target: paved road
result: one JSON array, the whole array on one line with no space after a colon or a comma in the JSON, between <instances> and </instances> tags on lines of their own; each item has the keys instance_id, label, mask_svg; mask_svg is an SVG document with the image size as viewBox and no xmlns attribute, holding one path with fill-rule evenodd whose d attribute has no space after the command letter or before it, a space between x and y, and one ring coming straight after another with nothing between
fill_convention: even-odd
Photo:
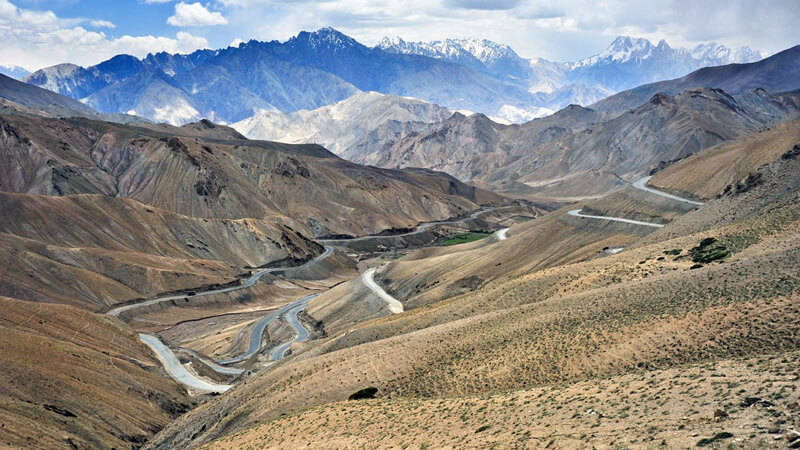
<instances>
[{"instance_id":1,"label":"paved road","mask_svg":"<svg viewBox=\"0 0 800 450\"><path fill-rule=\"evenodd\" d=\"M657 195L674 200L687 203L694 205L699 206L703 205L704 203L695 201L674 195L661 191L645 186L653 176L646 176L637 181L633 185L634 187L643 191Z\"/></svg>"},{"instance_id":2,"label":"paved road","mask_svg":"<svg viewBox=\"0 0 800 450\"><path fill-rule=\"evenodd\" d=\"M499 241L502 241L507 239L507 233L509 230L509 228L504 228L500 230L498 230L495 234L496 236Z\"/></svg>"},{"instance_id":3,"label":"paved road","mask_svg":"<svg viewBox=\"0 0 800 450\"><path fill-rule=\"evenodd\" d=\"M305 305L319 294L311 294L286 305L259 320L250 332L248 347L247 351L241 355L233 358L218 361L219 364L228 365L244 361L248 359L260 351L264 332L271 321L277 317L290 311L299 305Z\"/></svg>"},{"instance_id":4,"label":"paved road","mask_svg":"<svg viewBox=\"0 0 800 450\"><path fill-rule=\"evenodd\" d=\"M377 268L370 268L363 275L364 284L377 295L386 302L390 311L394 314L400 313L404 311L403 305L395 298L390 295L374 281L374 274Z\"/></svg>"},{"instance_id":5,"label":"paved road","mask_svg":"<svg viewBox=\"0 0 800 450\"><path fill-rule=\"evenodd\" d=\"M271 360L280 360L284 358L286 352L290 347L293 342L305 342L310 336L309 330L302 325L298 319L298 314L306 308L309 302L318 296L318 294L313 294L302 298L299 302L295 302L293 307L283 314L284 319L295 331L296 335L294 339L279 345L270 350L269 355Z\"/></svg>"},{"instance_id":6,"label":"paved road","mask_svg":"<svg viewBox=\"0 0 800 450\"><path fill-rule=\"evenodd\" d=\"M237 375L241 374L245 371L242 369L230 367L224 367L217 364L213 361L201 356L194 351L190 349L184 348L180 349L190 354L205 365L215 371L222 374L229 375Z\"/></svg>"},{"instance_id":7,"label":"paved road","mask_svg":"<svg viewBox=\"0 0 800 450\"><path fill-rule=\"evenodd\" d=\"M570 210L567 214L572 216L584 218L596 219L603 220L614 221L638 225L659 228L663 227L665 225L656 223L646 222L623 218L606 216L586 215L580 213L580 208L575 210Z\"/></svg>"},{"instance_id":8,"label":"paved road","mask_svg":"<svg viewBox=\"0 0 800 450\"><path fill-rule=\"evenodd\" d=\"M506 206L493 208L484 207L475 211L467 217L462 219L454 220L427 222L423 223L416 227L415 231L400 234L388 235L370 235L352 238L332 239L317 239L318 242L334 244L338 242L356 242L368 239L379 238L389 238L402 237L419 234L433 227L443 225L455 225L466 221L475 219L482 215L490 212L513 208L519 208L519 205Z\"/></svg>"},{"instance_id":9,"label":"paved road","mask_svg":"<svg viewBox=\"0 0 800 450\"><path fill-rule=\"evenodd\" d=\"M224 392L230 389L233 385L210 383L200 379L188 371L180 362L174 353L155 336L147 334L141 333L139 335L140 340L153 350L170 376L182 384L196 390L204 392Z\"/></svg>"},{"instance_id":10,"label":"paved road","mask_svg":"<svg viewBox=\"0 0 800 450\"><path fill-rule=\"evenodd\" d=\"M106 314L116 316L132 309L155 304L163 302L216 294L224 293L242 289L253 286L263 275L279 271L296 270L313 266L328 257L334 250L326 245L324 253L300 266L288 267L281 267L265 269L260 270L245 280L242 284L225 288L198 292L192 296L188 296L185 294L167 296L141 302L118 307L111 310Z\"/></svg>"}]
</instances>

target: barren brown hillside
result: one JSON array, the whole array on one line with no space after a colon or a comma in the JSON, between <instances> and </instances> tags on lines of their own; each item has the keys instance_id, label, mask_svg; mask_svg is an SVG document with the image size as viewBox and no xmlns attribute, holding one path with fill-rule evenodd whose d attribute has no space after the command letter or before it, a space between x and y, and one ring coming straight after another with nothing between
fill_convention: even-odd
<instances>
[{"instance_id":1,"label":"barren brown hillside","mask_svg":"<svg viewBox=\"0 0 800 450\"><path fill-rule=\"evenodd\" d=\"M333 336L323 343L271 368L228 394L226 401L209 402L171 425L150 444L152 448L206 443L299 409L343 400L360 389L374 385L383 399L443 399L589 380L638 372L673 368L743 356L796 351L800 342L798 295L800 287L800 215L798 194L800 186L800 158L781 159L759 169L766 181L745 192L725 196L684 215L620 253L571 264L559 265L491 284L476 291L412 309L404 313L369 321ZM710 262L698 259L704 240L724 256ZM647 399L648 410L658 403ZM556 428L558 435L567 433L564 428ZM505 243L514 244L514 234Z\"/></svg>"},{"instance_id":2,"label":"barren brown hillside","mask_svg":"<svg viewBox=\"0 0 800 450\"><path fill-rule=\"evenodd\" d=\"M196 401L187 397L185 391L162 373L160 364L130 329L117 320L70 306L28 302L0 296L0 382L4 388L0 392L0 445L21 448L128 448L139 446L169 422L193 406Z\"/></svg>"},{"instance_id":3,"label":"barren brown hillside","mask_svg":"<svg viewBox=\"0 0 800 450\"><path fill-rule=\"evenodd\" d=\"M309 237L332 234L358 235L375 233L394 226L405 227L424 221L445 219L478 209L478 204L504 201L499 196L464 184L449 176L422 169L401 171L364 167L342 160L321 147L313 145L292 145L233 138L215 128L205 131L194 128L161 130L80 119L53 119L21 114L0 116L0 189L11 192L53 195L96 194L130 198L152 206L193 217L230 219L271 217L282 220Z\"/></svg>"}]
</instances>

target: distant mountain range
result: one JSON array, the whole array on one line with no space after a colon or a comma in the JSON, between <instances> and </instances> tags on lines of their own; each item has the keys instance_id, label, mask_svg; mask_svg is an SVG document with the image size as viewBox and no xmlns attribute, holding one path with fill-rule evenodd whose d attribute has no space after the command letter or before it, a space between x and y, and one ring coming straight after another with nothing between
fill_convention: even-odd
<instances>
[{"instance_id":1,"label":"distant mountain range","mask_svg":"<svg viewBox=\"0 0 800 450\"><path fill-rule=\"evenodd\" d=\"M91 67L62 64L39 70L25 77L25 81L79 100L101 112L135 114L154 121L181 124L205 118L226 123L241 121L261 111L293 112L305 109L310 110L333 104L364 91L416 98L451 109L477 112L512 122L522 122L545 115L572 103L587 105L616 92L645 83L679 76L703 66L760 59L760 54L747 48L732 50L715 43L691 49L672 49L664 41L654 46L648 40L619 37L605 52L575 63L557 63L540 59L523 59L510 47L484 40L469 39L427 43L411 43L398 39L385 39L372 49L331 28L324 28L314 32L302 32L285 42L249 42L218 50L200 50L187 55L160 53L141 59L128 55L120 55Z\"/></svg>"},{"instance_id":2,"label":"distant mountain range","mask_svg":"<svg viewBox=\"0 0 800 450\"><path fill-rule=\"evenodd\" d=\"M21 67L14 65L4 65L0 64L0 74L5 75L12 78L20 80L26 76L31 72Z\"/></svg>"},{"instance_id":3,"label":"distant mountain range","mask_svg":"<svg viewBox=\"0 0 800 450\"><path fill-rule=\"evenodd\" d=\"M703 68L679 78L646 84L617 94L602 100L591 106L596 109L618 113L637 106L657 93L677 94L686 89L709 86L722 89L731 94L740 94L762 88L773 94L778 94L800 88L800 44L757 62L746 64L732 64L721 66Z\"/></svg>"},{"instance_id":4,"label":"distant mountain range","mask_svg":"<svg viewBox=\"0 0 800 450\"><path fill-rule=\"evenodd\" d=\"M616 92L643 84L681 76L699 68L734 63L747 63L762 59L762 54L747 47L732 49L715 42L699 45L692 49L672 48L663 40L655 45L646 39L621 36L615 39L606 50L596 55L574 62L557 63L543 59L524 59L508 46L490 41L471 38L428 42L407 42L398 37L381 39L377 47L389 52L421 55L458 63L512 84L522 87L537 96L538 105L551 109L560 109L570 104L587 105Z\"/></svg>"},{"instance_id":5,"label":"distant mountain range","mask_svg":"<svg viewBox=\"0 0 800 450\"><path fill-rule=\"evenodd\" d=\"M755 62L702 68L683 77L644 85L616 94L586 108L572 105L550 116L514 126L500 124L481 114L469 116L457 114L442 122L427 124L416 122L386 122L350 145L340 154L351 161L388 168L421 167L444 171L462 180L513 196L570 198L607 191L644 174L661 163L685 157L689 154L797 114L800 103L800 45Z\"/></svg>"}]
</instances>

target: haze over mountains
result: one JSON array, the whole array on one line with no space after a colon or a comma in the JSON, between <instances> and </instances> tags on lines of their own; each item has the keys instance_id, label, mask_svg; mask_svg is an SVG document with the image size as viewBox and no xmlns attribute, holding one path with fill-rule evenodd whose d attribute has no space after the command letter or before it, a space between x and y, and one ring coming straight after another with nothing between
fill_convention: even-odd
<instances>
[{"instance_id":1,"label":"haze over mountains","mask_svg":"<svg viewBox=\"0 0 800 450\"><path fill-rule=\"evenodd\" d=\"M747 47L731 49L715 42L699 45L692 49L672 48L663 40L654 46L648 39L619 36L601 53L578 61L558 63L539 58L531 59L522 58L508 46L485 40L471 39L448 39L444 41L422 42L407 42L398 37L381 39L377 47L390 52L404 54L416 54L456 62L510 83L518 85L539 96L540 106L555 110L571 104L587 105L612 93L650 82L677 77L702 67L751 62L762 59L762 54Z\"/></svg>"},{"instance_id":2,"label":"haze over mountains","mask_svg":"<svg viewBox=\"0 0 800 450\"><path fill-rule=\"evenodd\" d=\"M151 54L142 60L123 54L89 68L63 64L39 70L25 77L25 81L82 101L103 113L126 113L178 125L203 118L230 123L248 118L259 110L289 112L326 106L348 98L362 90L417 98L455 110L468 110L515 122L521 122L550 113L571 103L587 105L615 92L645 83L680 76L700 67L761 59L760 54L747 48L732 50L714 42L691 50L670 48L664 41L655 46L645 39L619 37L602 53L574 63L555 63L541 59L529 60L519 57L510 47L483 40L470 39L428 43L408 43L399 39L384 39L374 48L369 48L330 27L313 32L303 32L285 42L264 42L252 41L216 51L200 50L189 55Z\"/></svg>"},{"instance_id":3,"label":"haze over mountains","mask_svg":"<svg viewBox=\"0 0 800 450\"><path fill-rule=\"evenodd\" d=\"M622 36L597 55L569 63L522 58L509 46L472 38L416 43L388 37L371 48L329 27L278 42L245 41L224 49L181 54L119 55L89 68L65 62L18 79L0 75L0 386L0 448L172 450L178 448L800 448L800 53L800 45L765 57L747 47L731 49L712 42L687 49ZM229 2L165 4L168 26L215 27L238 23ZM497 15L479 2L461 2L457 15ZM0 0L0 35L7 20ZM128 8L157 10L146 1Z\"/></svg>"}]
</instances>

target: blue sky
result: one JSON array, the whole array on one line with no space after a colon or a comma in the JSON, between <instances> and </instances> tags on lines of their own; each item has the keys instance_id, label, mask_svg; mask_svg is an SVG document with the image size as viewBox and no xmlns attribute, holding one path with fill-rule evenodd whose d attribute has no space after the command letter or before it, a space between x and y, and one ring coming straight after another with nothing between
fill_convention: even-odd
<instances>
[{"instance_id":1,"label":"blue sky","mask_svg":"<svg viewBox=\"0 0 800 450\"><path fill-rule=\"evenodd\" d=\"M747 45L766 53L772 53L799 43L800 9L796 0L651 0L563 0L558 2L535 0L215 0L208 1L136 0L0 0L0 65L16 64L31 70L62 62L91 65L119 53L129 53L141 57L150 52L164 51L185 53L196 49L225 47L236 39L285 40L300 31L332 26L371 46L384 36L400 36L407 40L437 40L449 37L480 37L508 44L524 57L539 57L559 61L575 60L600 52L615 36L623 34L656 40L665 39L673 46L688 46L715 40L732 47Z\"/></svg>"}]
</instances>

